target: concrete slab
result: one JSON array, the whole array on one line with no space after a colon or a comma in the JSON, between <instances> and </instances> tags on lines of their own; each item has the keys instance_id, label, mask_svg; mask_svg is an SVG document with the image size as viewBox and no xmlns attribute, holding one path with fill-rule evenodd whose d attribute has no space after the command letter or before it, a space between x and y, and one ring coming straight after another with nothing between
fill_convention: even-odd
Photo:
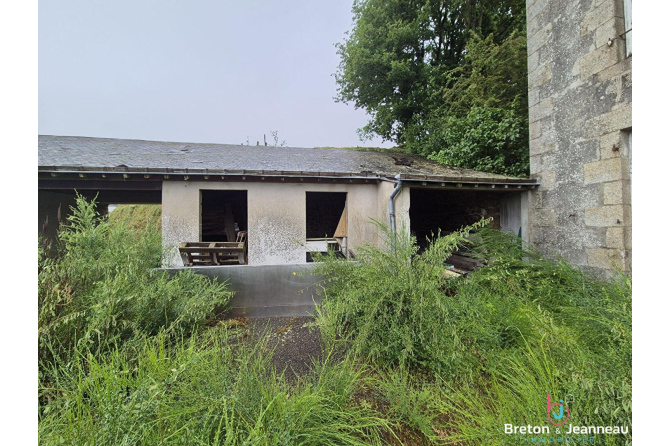
<instances>
[{"instance_id":1,"label":"concrete slab","mask_svg":"<svg viewBox=\"0 0 670 446\"><path fill-rule=\"evenodd\" d=\"M290 264L286 265L243 265L167 268L161 269L172 274L188 269L212 278L217 278L219 282L228 282L230 289L236 293L231 301L231 309L229 313L231 317L243 316L248 317L291 317L312 315L315 308L315 303L321 301L316 293L317 282L322 279L310 273L315 264Z\"/></svg>"}]
</instances>

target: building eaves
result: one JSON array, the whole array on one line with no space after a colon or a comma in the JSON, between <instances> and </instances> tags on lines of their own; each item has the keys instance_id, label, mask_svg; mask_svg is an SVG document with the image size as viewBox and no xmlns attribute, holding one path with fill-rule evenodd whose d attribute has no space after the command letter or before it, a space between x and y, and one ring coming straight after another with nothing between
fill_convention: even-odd
<instances>
[{"instance_id":1,"label":"building eaves","mask_svg":"<svg viewBox=\"0 0 670 446\"><path fill-rule=\"evenodd\" d=\"M183 143L62 136L39 136L38 169L40 176L62 177L69 176L106 178L119 176L157 180L161 176L165 179L219 179L224 180L239 176L247 177L251 180L261 178L285 178L391 180L399 173L404 182L428 182L510 184L537 185L534 179L510 177L448 166L427 159L418 155L333 149L228 145L218 144Z\"/></svg>"}]
</instances>

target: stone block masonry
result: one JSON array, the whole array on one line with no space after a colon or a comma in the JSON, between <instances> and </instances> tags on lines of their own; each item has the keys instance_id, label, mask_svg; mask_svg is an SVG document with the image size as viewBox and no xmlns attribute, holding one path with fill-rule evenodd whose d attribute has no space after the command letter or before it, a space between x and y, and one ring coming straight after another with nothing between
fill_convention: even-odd
<instances>
[{"instance_id":1,"label":"stone block masonry","mask_svg":"<svg viewBox=\"0 0 670 446\"><path fill-rule=\"evenodd\" d=\"M632 57L625 54L623 0L527 0L528 60L531 176L541 181L541 187L532 193L529 220L531 242L546 254L557 254L588 271L603 277L611 276L616 270L631 271L632 253L631 226L631 186L630 161L632 153Z\"/></svg>"}]
</instances>

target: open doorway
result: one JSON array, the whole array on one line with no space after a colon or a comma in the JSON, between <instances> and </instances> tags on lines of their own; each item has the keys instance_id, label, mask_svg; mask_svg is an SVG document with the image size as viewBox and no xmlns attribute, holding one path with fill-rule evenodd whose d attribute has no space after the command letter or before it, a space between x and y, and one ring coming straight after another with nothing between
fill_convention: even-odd
<instances>
[{"instance_id":1,"label":"open doorway","mask_svg":"<svg viewBox=\"0 0 670 446\"><path fill-rule=\"evenodd\" d=\"M492 227L500 228L500 193L462 190L447 190L410 188L410 231L414 234L421 249L426 247L430 238L437 236L438 232L444 235L458 230L464 226L472 224L483 218L492 218Z\"/></svg>"},{"instance_id":2,"label":"open doorway","mask_svg":"<svg viewBox=\"0 0 670 446\"><path fill-rule=\"evenodd\" d=\"M311 262L313 253L321 253L334 252L347 258L347 212L346 208L347 192L306 192L306 262Z\"/></svg>"},{"instance_id":3,"label":"open doorway","mask_svg":"<svg viewBox=\"0 0 670 446\"><path fill-rule=\"evenodd\" d=\"M235 242L239 232L246 232L248 228L247 218L248 214L247 201L247 190L201 190L201 220L200 241L205 242Z\"/></svg>"}]
</instances>

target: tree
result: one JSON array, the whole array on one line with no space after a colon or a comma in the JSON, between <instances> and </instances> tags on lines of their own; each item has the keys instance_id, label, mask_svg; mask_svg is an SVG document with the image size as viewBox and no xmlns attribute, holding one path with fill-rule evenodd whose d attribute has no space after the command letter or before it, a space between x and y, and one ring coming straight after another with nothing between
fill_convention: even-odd
<instances>
[{"instance_id":1,"label":"tree","mask_svg":"<svg viewBox=\"0 0 670 446\"><path fill-rule=\"evenodd\" d=\"M445 99L446 90L458 84L460 78L469 76L472 69L466 65L467 47L473 36L487 36L483 41L500 46L516 32L519 37L525 28L525 0L356 0L353 7L354 25L344 42L337 46L341 61L335 77L338 85L338 100L366 110L371 119L360 131L362 137L370 137L375 134L415 152L424 153L418 148L436 129L431 127L456 113Z\"/></svg>"},{"instance_id":2,"label":"tree","mask_svg":"<svg viewBox=\"0 0 670 446\"><path fill-rule=\"evenodd\" d=\"M472 107L508 107L514 104L519 107L516 111L527 116L527 100L528 93L527 70L527 47L525 34L515 31L500 43L496 43L492 35L485 38L473 33L467 44L462 64L448 73L446 86L442 90L445 110L450 114L459 115L467 114Z\"/></svg>"},{"instance_id":3,"label":"tree","mask_svg":"<svg viewBox=\"0 0 670 446\"><path fill-rule=\"evenodd\" d=\"M448 73L448 86L442 89L444 106L432 114L425 124L421 137L410 140L407 146L409 151L426 155L430 158L450 165L515 176L527 176L529 168L528 133L528 110L526 40L524 35L514 32L498 46L490 35L486 40L475 34L468 42L464 64Z\"/></svg>"},{"instance_id":4,"label":"tree","mask_svg":"<svg viewBox=\"0 0 670 446\"><path fill-rule=\"evenodd\" d=\"M449 165L513 176L527 176L529 167L528 152L528 132L527 119L522 118L511 108L483 107L474 107L463 117L448 115L441 119L423 143L425 147L433 148L427 154L429 158Z\"/></svg>"}]
</instances>

